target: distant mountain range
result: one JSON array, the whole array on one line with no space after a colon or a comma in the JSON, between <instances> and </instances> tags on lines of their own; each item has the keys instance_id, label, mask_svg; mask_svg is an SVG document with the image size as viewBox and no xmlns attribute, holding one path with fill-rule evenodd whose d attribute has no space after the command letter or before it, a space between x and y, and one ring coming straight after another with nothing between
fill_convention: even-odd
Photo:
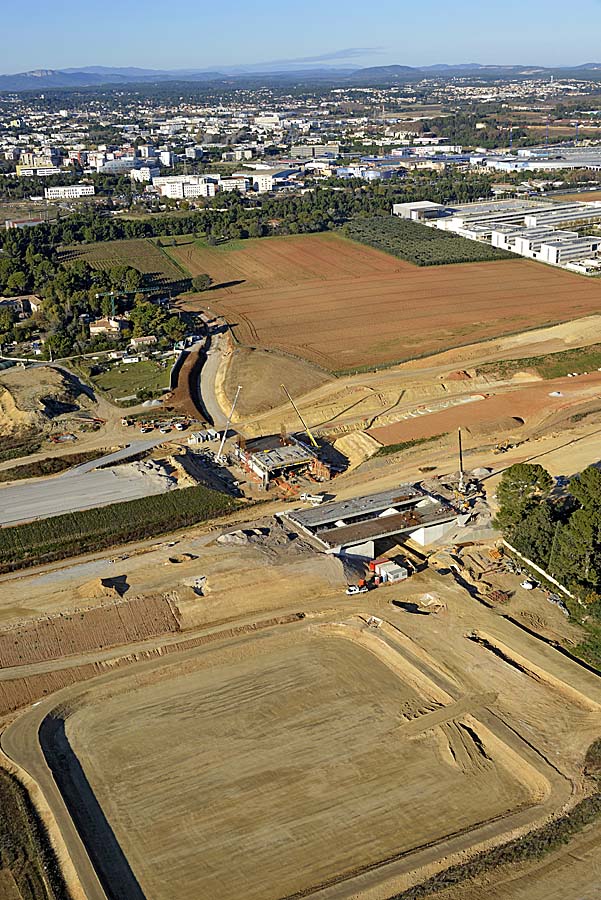
<instances>
[{"instance_id":1,"label":"distant mountain range","mask_svg":"<svg viewBox=\"0 0 601 900\"><path fill-rule=\"evenodd\" d=\"M418 80L428 77L465 77L470 75L490 79L509 77L522 79L555 75L559 77L590 77L596 79L601 77L601 63L585 63L577 66L556 68L537 66L500 65L471 63L454 65L440 64L422 67L392 65L361 68L357 67L309 66L292 61L223 68L218 71L197 69L157 70L132 67L91 66L58 70L44 69L9 75L0 75L0 92L42 91L49 89L73 89L131 84L192 83L214 84L251 82L278 83L301 81L330 82L363 85L381 85Z\"/></svg>"}]
</instances>

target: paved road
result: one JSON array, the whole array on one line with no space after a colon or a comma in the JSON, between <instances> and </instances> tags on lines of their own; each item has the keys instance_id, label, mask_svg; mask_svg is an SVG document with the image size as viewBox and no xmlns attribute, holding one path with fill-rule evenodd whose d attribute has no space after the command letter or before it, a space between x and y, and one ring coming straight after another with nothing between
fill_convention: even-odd
<instances>
[{"instance_id":1,"label":"paved road","mask_svg":"<svg viewBox=\"0 0 601 900\"><path fill-rule=\"evenodd\" d=\"M226 426L227 417L217 400L215 392L215 382L218 369L221 361L223 336L218 334L212 337L210 346L205 363L202 368L200 379L200 389L203 405L215 428L219 430Z\"/></svg>"},{"instance_id":2,"label":"paved road","mask_svg":"<svg viewBox=\"0 0 601 900\"><path fill-rule=\"evenodd\" d=\"M19 760L19 764L31 775L41 788L45 797L51 808L72 860L87 900L107 900L107 896L100 882L86 850L43 755L41 748L37 740L32 740L32 735L37 734L42 720L56 701L54 697L49 700L38 702L19 719L19 727L12 730L10 734L4 732L0 739L2 750L13 760Z\"/></svg>"},{"instance_id":3,"label":"paved road","mask_svg":"<svg viewBox=\"0 0 601 900\"><path fill-rule=\"evenodd\" d=\"M107 464L120 462L145 451L153 448L165 442L168 438L164 434L159 437L155 437L147 440L135 440L122 449L74 467L61 475L60 478L68 478L84 474Z\"/></svg>"},{"instance_id":4,"label":"paved road","mask_svg":"<svg viewBox=\"0 0 601 900\"><path fill-rule=\"evenodd\" d=\"M149 477L128 467L128 470L116 469L106 469L41 480L14 483L0 489L0 525L13 525L18 523L106 505L160 493L167 489L167 481L154 476Z\"/></svg>"}]
</instances>

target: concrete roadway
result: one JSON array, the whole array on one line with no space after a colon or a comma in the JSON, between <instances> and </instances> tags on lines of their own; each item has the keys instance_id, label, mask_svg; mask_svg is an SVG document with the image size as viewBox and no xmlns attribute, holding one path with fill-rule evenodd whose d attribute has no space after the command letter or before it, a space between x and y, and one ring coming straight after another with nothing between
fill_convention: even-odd
<instances>
[{"instance_id":1,"label":"concrete roadway","mask_svg":"<svg viewBox=\"0 0 601 900\"><path fill-rule=\"evenodd\" d=\"M133 470L106 469L94 471L75 472L53 478L18 482L0 488L0 526L10 525L71 512L98 507L162 492L167 488L167 482L152 476L146 476Z\"/></svg>"},{"instance_id":2,"label":"concrete roadway","mask_svg":"<svg viewBox=\"0 0 601 900\"><path fill-rule=\"evenodd\" d=\"M64 473L59 477L64 478L80 475L98 468L107 464L120 462L145 451L152 449L167 440L166 435L145 440L139 440L133 441L123 448L114 452L74 467Z\"/></svg>"}]
</instances>

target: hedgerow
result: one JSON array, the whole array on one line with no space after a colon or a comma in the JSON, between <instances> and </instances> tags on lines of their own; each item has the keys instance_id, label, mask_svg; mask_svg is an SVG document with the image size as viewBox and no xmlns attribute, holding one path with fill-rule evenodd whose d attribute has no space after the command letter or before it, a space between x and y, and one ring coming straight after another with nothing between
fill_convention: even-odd
<instances>
[{"instance_id":1,"label":"hedgerow","mask_svg":"<svg viewBox=\"0 0 601 900\"><path fill-rule=\"evenodd\" d=\"M140 540L226 514L239 506L239 502L224 494L200 485L88 510L84 510L0 529L0 573L102 549L117 544Z\"/></svg>"}]
</instances>

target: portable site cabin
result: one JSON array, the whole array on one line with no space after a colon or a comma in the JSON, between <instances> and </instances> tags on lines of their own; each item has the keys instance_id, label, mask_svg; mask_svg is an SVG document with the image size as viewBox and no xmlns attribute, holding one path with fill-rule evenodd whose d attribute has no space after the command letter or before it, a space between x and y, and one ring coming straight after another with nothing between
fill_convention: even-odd
<instances>
[{"instance_id":1,"label":"portable site cabin","mask_svg":"<svg viewBox=\"0 0 601 900\"><path fill-rule=\"evenodd\" d=\"M408 569L393 562L387 562L376 567L376 572L385 583L393 583L408 579Z\"/></svg>"}]
</instances>

